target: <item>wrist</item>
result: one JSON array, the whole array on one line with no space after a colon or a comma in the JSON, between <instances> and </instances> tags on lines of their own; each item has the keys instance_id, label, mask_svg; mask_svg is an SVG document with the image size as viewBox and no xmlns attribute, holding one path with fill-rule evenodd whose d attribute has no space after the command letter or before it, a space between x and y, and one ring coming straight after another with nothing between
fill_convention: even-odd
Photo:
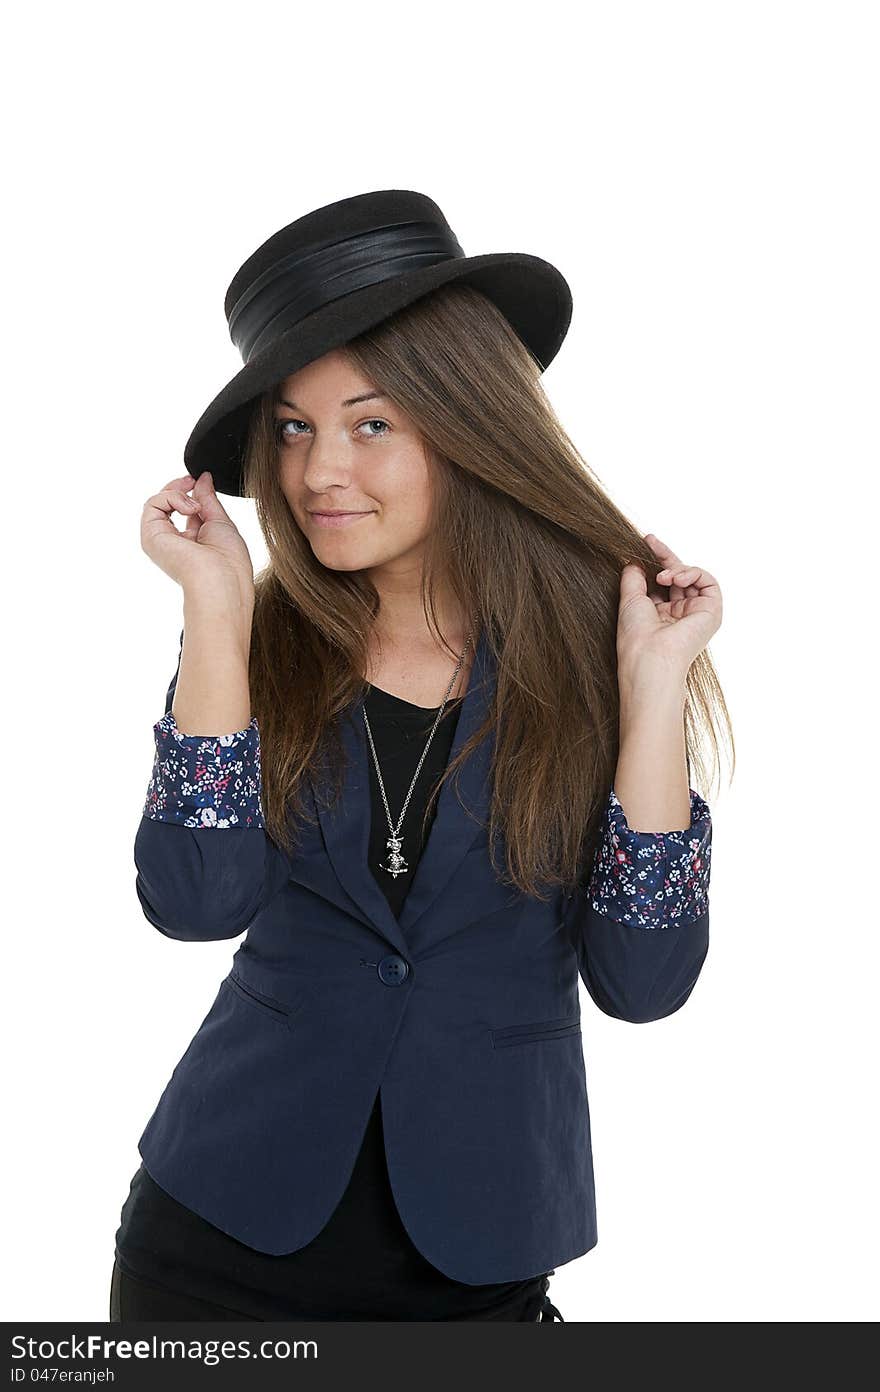
<instances>
[{"instance_id":1,"label":"wrist","mask_svg":"<svg viewBox=\"0 0 880 1392\"><path fill-rule=\"evenodd\" d=\"M249 642L254 610L254 595L241 592L241 588L231 585L225 589L214 589L210 593L184 590L183 604L184 620L194 624L222 625L228 630L237 628Z\"/></svg>"},{"instance_id":2,"label":"wrist","mask_svg":"<svg viewBox=\"0 0 880 1392\"><path fill-rule=\"evenodd\" d=\"M621 717L639 716L660 712L669 713L673 711L683 713L687 697L686 675L675 671L664 670L632 674L620 671L618 675L618 687Z\"/></svg>"}]
</instances>

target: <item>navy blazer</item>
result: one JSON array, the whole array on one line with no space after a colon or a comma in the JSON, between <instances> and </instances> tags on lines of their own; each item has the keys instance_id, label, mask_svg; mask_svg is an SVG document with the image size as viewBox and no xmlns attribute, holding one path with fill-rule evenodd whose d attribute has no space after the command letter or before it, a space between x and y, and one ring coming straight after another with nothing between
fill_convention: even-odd
<instances>
[{"instance_id":1,"label":"navy blazer","mask_svg":"<svg viewBox=\"0 0 880 1392\"><path fill-rule=\"evenodd\" d=\"M285 855L265 832L260 806L260 754L258 725L215 739L180 734L171 713L176 673L155 730L157 755L135 844L136 890L148 921L172 940L207 941L244 936L210 1008L177 1064L137 1144L147 1171L174 1198L228 1234L265 1253L284 1254L306 1245L328 1221L348 1182L379 1087L391 1186L403 1223L425 1257L450 1278L472 1284L522 1280L558 1267L591 1249L597 1238L590 1124L581 1031L579 977L599 1009L623 1021L646 1022L678 1011L691 993L707 952L711 820L706 802L691 788L691 826L679 832L631 832L612 788L592 873L572 896L559 889L544 904L499 881L491 868L487 827L492 736L482 742L460 771L461 806L451 780L443 785L427 841L398 921L367 862L370 807L367 735L357 702L341 719L349 767L341 801L328 811L307 791L317 821L293 856ZM482 636L461 708L450 758L481 723L495 682L494 660Z\"/></svg>"}]
</instances>

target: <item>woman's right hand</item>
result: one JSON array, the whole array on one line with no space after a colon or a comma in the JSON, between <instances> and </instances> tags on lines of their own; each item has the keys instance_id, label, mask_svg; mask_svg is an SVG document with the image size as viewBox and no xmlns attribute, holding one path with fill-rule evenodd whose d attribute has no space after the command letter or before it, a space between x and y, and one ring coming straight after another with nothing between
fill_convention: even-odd
<instances>
[{"instance_id":1,"label":"woman's right hand","mask_svg":"<svg viewBox=\"0 0 880 1392\"><path fill-rule=\"evenodd\" d=\"M244 602L253 602L254 590L253 565L245 542L218 499L210 472L205 470L195 481L190 474L172 480L145 502L141 522L141 546L150 559L183 587L186 597L209 601L217 599L222 603L232 594ZM182 532L171 519L175 510L186 517L186 527Z\"/></svg>"}]
</instances>

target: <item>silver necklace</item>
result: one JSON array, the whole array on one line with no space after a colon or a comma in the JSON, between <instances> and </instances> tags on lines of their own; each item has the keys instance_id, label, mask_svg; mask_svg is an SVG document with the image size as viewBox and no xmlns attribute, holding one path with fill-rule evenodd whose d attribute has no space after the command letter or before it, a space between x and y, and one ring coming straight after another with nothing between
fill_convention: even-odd
<instances>
[{"instance_id":1,"label":"silver necklace","mask_svg":"<svg viewBox=\"0 0 880 1392\"><path fill-rule=\"evenodd\" d=\"M442 703L439 708L426 744L405 798L397 825L393 823L365 705L362 703L363 716L379 786L385 809L390 834L386 841L389 852L387 863L380 861L380 867L395 877L407 871L409 867L402 854L402 841L400 830L414 787L456 680L473 636L472 631L460 656Z\"/></svg>"}]
</instances>

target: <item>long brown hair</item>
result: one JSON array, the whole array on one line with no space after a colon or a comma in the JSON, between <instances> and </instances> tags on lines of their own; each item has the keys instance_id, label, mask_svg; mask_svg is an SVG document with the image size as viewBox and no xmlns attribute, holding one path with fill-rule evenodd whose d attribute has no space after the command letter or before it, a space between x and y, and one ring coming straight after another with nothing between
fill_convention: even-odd
<instances>
[{"instance_id":1,"label":"long brown hair","mask_svg":"<svg viewBox=\"0 0 880 1392\"><path fill-rule=\"evenodd\" d=\"M619 706L616 643L620 572L626 562L642 563L654 594L657 560L637 529L612 502L563 429L543 389L539 367L496 305L471 285L442 286L344 346L354 365L409 414L422 434L432 467L432 519L422 580L422 603L430 629L442 643L434 602L441 579L484 634L497 664L497 686L487 718L436 783L426 817L445 778L452 778L477 742L495 730L490 846L499 832L506 849L505 881L538 898L553 884L573 889L593 851L617 763ZM319 776L325 751L339 791L343 757L335 726L336 715L365 692L369 634L380 603L375 587L363 573L330 571L316 560L281 491L274 417L280 382L254 404L245 459L243 493L254 498L270 559L258 576L250 661L251 702L261 733L264 817L269 835L289 852L296 842L295 817L307 814L302 781L307 773ZM732 723L707 648L688 672L684 724L689 776L705 789L704 736L712 746L714 777L720 749L712 718L721 716L733 750Z\"/></svg>"}]
</instances>

